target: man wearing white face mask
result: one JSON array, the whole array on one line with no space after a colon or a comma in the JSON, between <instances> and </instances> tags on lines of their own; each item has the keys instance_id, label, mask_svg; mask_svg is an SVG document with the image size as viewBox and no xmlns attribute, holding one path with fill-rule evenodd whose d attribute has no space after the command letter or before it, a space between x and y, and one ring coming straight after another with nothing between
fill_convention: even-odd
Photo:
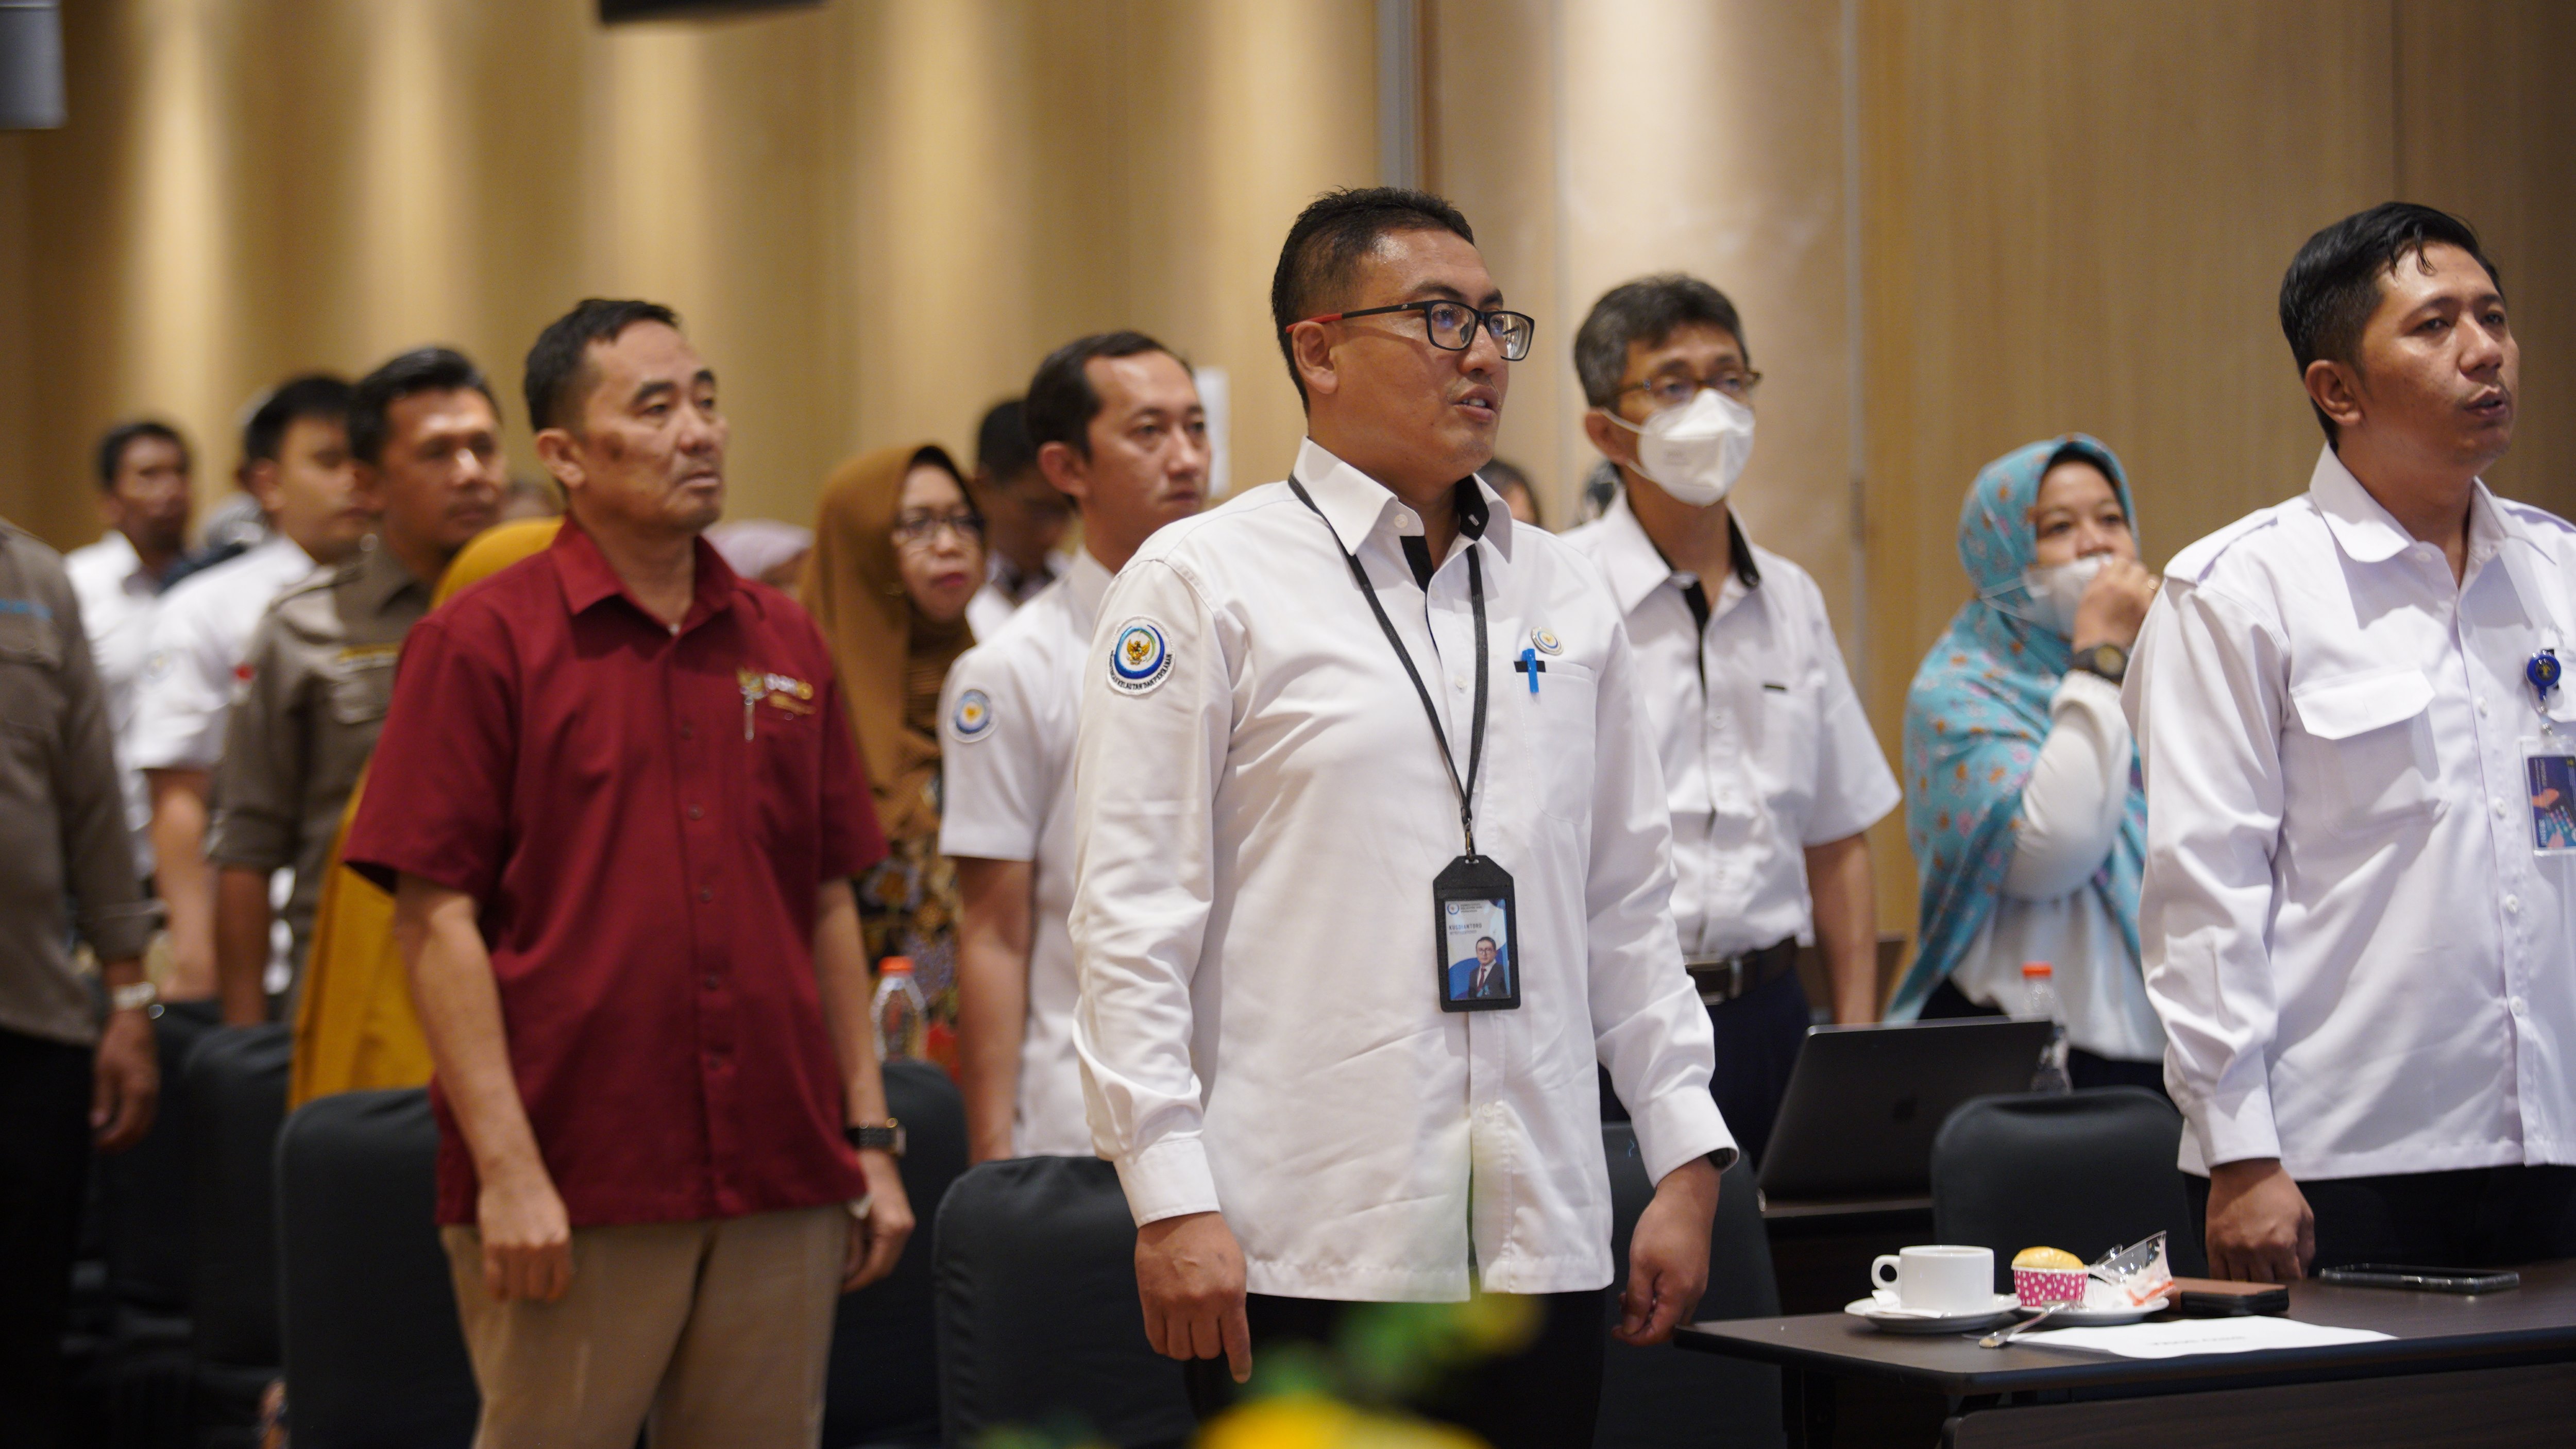
<instances>
[{"instance_id":1,"label":"man wearing white face mask","mask_svg":"<svg viewBox=\"0 0 2576 1449\"><path fill-rule=\"evenodd\" d=\"M1844 1024L1877 1019L1874 888L1864 831L1902 798L1849 681L1818 587L1794 562L1749 544L1727 501L1753 450L1752 371L1737 310L1719 290L1696 278L1668 273L1625 283L1599 298L1575 339L1575 362L1587 399L1586 436L1619 469L1624 491L1598 520L1566 536L1605 570L1640 660L1638 678L1669 794L1676 882L1672 902L1684 953L1716 1029L1718 1066L1711 1087L1741 1146L1759 1158L1811 1013L1794 965L1802 939L1821 947L1833 982L1832 1018Z\"/></svg>"}]
</instances>

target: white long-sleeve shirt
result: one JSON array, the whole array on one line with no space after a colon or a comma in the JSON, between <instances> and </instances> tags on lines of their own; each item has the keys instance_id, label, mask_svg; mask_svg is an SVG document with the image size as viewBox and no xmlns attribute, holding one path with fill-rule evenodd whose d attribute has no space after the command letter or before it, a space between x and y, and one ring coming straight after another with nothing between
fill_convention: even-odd
<instances>
[{"instance_id":1,"label":"white long-sleeve shirt","mask_svg":"<svg viewBox=\"0 0 2576 1449\"><path fill-rule=\"evenodd\" d=\"M1515 525L1489 489L1482 538L1462 534L1424 590L1400 550L1421 519L1384 487L1308 441L1296 469L1324 516L1275 483L1155 534L1108 590L1087 671L1076 760L1078 861L1072 927L1081 985L1075 1028L1094 1143L1117 1167L1137 1222L1218 1209L1243 1246L1252 1292L1340 1300L1457 1301L1475 1275L1492 1291L1548 1294L1609 1283L1610 1201L1593 1064L1602 1062L1632 1113L1650 1176L1734 1146L1707 1090L1714 1052L1707 1016L1683 969L1671 919L1668 816L1618 609L1599 573L1558 538ZM1463 849L1457 800L1418 696L1350 575L1340 547L1353 549L1430 691L1461 776L1469 759L1476 643L1466 555L1479 556L1486 595L1489 715L1476 796L1476 844L1516 881L1520 1009L1444 1013L1432 882ZM1523 653L1545 666L1532 693Z\"/></svg>"},{"instance_id":2,"label":"white long-sleeve shirt","mask_svg":"<svg viewBox=\"0 0 2576 1449\"><path fill-rule=\"evenodd\" d=\"M2178 555L2143 630L2124 696L2144 763L2150 840L2139 922L2149 990L2169 1034L2166 1079L2186 1117L2185 1169L2276 1155L2295 1178L2328 1178L2576 1161L2576 856L2536 856L2522 745L2550 730L2576 754L2576 690L2562 684L2543 707L2524 673L2538 649L2576 658L2576 529L2550 514L2474 489L2461 581L2437 547L2414 539L2326 449L2303 496L2246 518Z\"/></svg>"},{"instance_id":3,"label":"white long-sleeve shirt","mask_svg":"<svg viewBox=\"0 0 2576 1449\"><path fill-rule=\"evenodd\" d=\"M2051 730L2033 763L2014 822L2015 846L1995 909L1953 969L1950 978L1971 1001L2017 1013L2027 1009L2021 964L2048 961L2069 1041L2079 1048L2113 1060L2155 1061L2164 1053L2164 1035L2121 924L2090 882L2116 844L2128 800L2133 741L2116 686L2096 675L2070 670L2051 698Z\"/></svg>"},{"instance_id":4,"label":"white long-sleeve shirt","mask_svg":"<svg viewBox=\"0 0 2576 1449\"><path fill-rule=\"evenodd\" d=\"M116 747L118 778L138 876L150 876L155 868L149 831L150 803L145 783L131 756L129 740L160 587L158 579L143 567L138 552L123 533L111 529L95 542L64 555L63 566L79 601Z\"/></svg>"}]
</instances>

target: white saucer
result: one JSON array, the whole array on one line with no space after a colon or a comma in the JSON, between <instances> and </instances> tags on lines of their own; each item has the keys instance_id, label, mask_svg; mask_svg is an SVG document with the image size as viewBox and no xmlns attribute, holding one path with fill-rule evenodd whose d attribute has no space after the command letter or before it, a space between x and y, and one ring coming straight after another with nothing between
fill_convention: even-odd
<instances>
[{"instance_id":1,"label":"white saucer","mask_svg":"<svg viewBox=\"0 0 2576 1449\"><path fill-rule=\"evenodd\" d=\"M1989 1309L1959 1314L1938 1315L1887 1308L1874 1298L1856 1300L1846 1306L1844 1311L1851 1316L1863 1318L1882 1331L1904 1334L1928 1334L1955 1333L1990 1327L2009 1320L2018 1309L2018 1299L2012 1294L1996 1294Z\"/></svg>"},{"instance_id":2,"label":"white saucer","mask_svg":"<svg viewBox=\"0 0 2576 1449\"><path fill-rule=\"evenodd\" d=\"M2058 1327L2093 1327L2125 1325L2138 1322L2170 1305L2170 1297L2161 1296L2145 1304L2129 1307L2063 1308L2049 1315L2045 1323L2032 1330L2036 1335ZM2034 1313L2039 1310L2025 1310Z\"/></svg>"}]
</instances>

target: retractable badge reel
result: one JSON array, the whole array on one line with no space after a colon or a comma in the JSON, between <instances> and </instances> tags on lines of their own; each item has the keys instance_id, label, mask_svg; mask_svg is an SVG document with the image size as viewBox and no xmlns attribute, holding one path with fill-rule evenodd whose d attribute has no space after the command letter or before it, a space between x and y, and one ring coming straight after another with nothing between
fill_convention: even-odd
<instances>
[{"instance_id":1,"label":"retractable badge reel","mask_svg":"<svg viewBox=\"0 0 2576 1449\"><path fill-rule=\"evenodd\" d=\"M2532 655L2524 670L2539 718L2539 734L2523 739L2522 752L2534 851L2541 856L2576 855L2576 740L2561 729L2550 713L2552 695L2560 688L2564 669L2554 648L2545 648Z\"/></svg>"}]
</instances>

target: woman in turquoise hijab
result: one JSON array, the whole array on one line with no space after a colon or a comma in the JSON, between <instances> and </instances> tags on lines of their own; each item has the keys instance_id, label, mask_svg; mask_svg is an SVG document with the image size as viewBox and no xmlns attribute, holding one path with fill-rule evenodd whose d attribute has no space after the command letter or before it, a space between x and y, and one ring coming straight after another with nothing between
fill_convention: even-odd
<instances>
[{"instance_id":1,"label":"woman in turquoise hijab","mask_svg":"<svg viewBox=\"0 0 2576 1449\"><path fill-rule=\"evenodd\" d=\"M2131 493L2118 459L2097 440L2078 434L2023 446L1986 467L1970 487L1960 519L1959 553L1979 596L1963 605L1920 668L1909 693L1903 736L1910 841L1920 874L1919 953L1891 1003L1890 1021L2024 1011L2023 963L2049 962L2071 1048L2068 1072L2078 1087L2127 1083L2161 1089L2162 1030L2145 994L2139 963L2136 903L2145 842L2143 793L2118 685L2156 583L2139 564Z\"/></svg>"}]
</instances>

